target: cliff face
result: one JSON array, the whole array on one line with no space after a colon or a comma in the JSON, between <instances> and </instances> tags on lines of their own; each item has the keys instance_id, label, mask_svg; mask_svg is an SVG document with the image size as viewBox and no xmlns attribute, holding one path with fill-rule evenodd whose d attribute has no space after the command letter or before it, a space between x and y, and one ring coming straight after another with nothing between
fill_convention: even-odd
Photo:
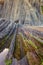
<instances>
[{"instance_id":1,"label":"cliff face","mask_svg":"<svg viewBox=\"0 0 43 65\"><path fill-rule=\"evenodd\" d=\"M20 23L28 23L30 26L30 24L33 25L34 24L35 25L39 25L40 21L40 19L39 21L40 17L37 10L31 6L31 5L28 0L5 0L3 8L3 12L2 17L5 18L16 21L17 20L19 20Z\"/></svg>"},{"instance_id":2,"label":"cliff face","mask_svg":"<svg viewBox=\"0 0 43 65\"><path fill-rule=\"evenodd\" d=\"M1 16L8 19L12 18L13 20L15 10L17 9L17 5L18 1L17 2L14 0L5 0L3 8L3 16ZM16 14L16 13L15 12L15 14Z\"/></svg>"},{"instance_id":3,"label":"cliff face","mask_svg":"<svg viewBox=\"0 0 43 65\"><path fill-rule=\"evenodd\" d=\"M19 0L14 1L16 0L6 0L4 4L3 11L3 17L9 19L14 20L14 21L19 19L20 17L20 20L25 11L23 13L23 5L22 0L21 1ZM21 14L22 14L22 15L21 16Z\"/></svg>"},{"instance_id":4,"label":"cliff face","mask_svg":"<svg viewBox=\"0 0 43 65\"><path fill-rule=\"evenodd\" d=\"M4 2L4 0L0 0L0 17L2 17L3 8Z\"/></svg>"}]
</instances>

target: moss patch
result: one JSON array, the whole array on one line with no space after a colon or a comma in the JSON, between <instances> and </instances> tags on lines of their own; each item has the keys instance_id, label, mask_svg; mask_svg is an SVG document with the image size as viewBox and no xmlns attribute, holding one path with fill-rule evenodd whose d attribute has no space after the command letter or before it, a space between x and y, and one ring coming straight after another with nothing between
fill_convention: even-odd
<instances>
[{"instance_id":1,"label":"moss patch","mask_svg":"<svg viewBox=\"0 0 43 65\"><path fill-rule=\"evenodd\" d=\"M43 6L41 6L41 10L43 14Z\"/></svg>"},{"instance_id":2,"label":"moss patch","mask_svg":"<svg viewBox=\"0 0 43 65\"><path fill-rule=\"evenodd\" d=\"M11 58L10 60L6 60L5 63L7 65L11 65L12 61Z\"/></svg>"}]
</instances>

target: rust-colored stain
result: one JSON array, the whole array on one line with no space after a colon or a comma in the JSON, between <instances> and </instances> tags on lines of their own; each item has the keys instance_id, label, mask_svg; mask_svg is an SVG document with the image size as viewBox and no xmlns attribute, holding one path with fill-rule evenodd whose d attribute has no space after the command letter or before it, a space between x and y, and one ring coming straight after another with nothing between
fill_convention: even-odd
<instances>
[{"instance_id":1,"label":"rust-colored stain","mask_svg":"<svg viewBox=\"0 0 43 65\"><path fill-rule=\"evenodd\" d=\"M4 0L0 0L0 4L4 5L2 4L4 4Z\"/></svg>"}]
</instances>

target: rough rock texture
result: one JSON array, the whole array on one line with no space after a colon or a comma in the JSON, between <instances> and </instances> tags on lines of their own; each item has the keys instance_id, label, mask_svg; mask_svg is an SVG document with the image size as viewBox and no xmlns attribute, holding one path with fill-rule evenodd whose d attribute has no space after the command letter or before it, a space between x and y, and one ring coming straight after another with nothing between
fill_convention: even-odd
<instances>
[{"instance_id":1,"label":"rough rock texture","mask_svg":"<svg viewBox=\"0 0 43 65\"><path fill-rule=\"evenodd\" d=\"M2 17L5 18L9 19L14 21L19 20L20 23L24 23L24 21L26 25L28 23L30 25L40 25L41 24L40 20L40 16L36 9L32 7L32 6L29 2L28 0L5 0L5 2L3 8Z\"/></svg>"}]
</instances>

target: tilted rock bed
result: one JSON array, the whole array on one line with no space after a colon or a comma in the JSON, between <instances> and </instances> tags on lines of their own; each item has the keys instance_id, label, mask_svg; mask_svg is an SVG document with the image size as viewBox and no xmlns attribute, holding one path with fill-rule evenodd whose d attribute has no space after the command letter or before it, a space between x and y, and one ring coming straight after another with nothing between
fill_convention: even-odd
<instances>
[{"instance_id":1,"label":"tilted rock bed","mask_svg":"<svg viewBox=\"0 0 43 65\"><path fill-rule=\"evenodd\" d=\"M0 36L0 53L4 48L9 48L9 52L8 52L9 53L9 56L8 57L10 56L10 59L6 57L5 63L6 63L6 65L43 65L43 37L42 34L40 34L41 32L38 32L36 33L36 31L34 32L33 30L31 31L25 29L23 28L22 30L22 25L21 28L17 29L17 32L15 32L16 28L14 27L18 25L15 25L15 23L10 25L9 25L11 22L8 25L4 27L4 29L2 29L3 28L3 25L1 26L0 27L2 27L1 29L2 29L2 30L0 30L0 34L3 31L2 35ZM0 22L0 26L3 22L2 23ZM4 33L4 31L7 31L7 32ZM9 31L9 30L11 30ZM6 33L8 33L6 34ZM16 33L18 33L16 34ZM3 36L3 35L5 35ZM7 24L7 23L6 23ZM15 25L15 26L14 26ZM9 26L9 27L8 26ZM8 28L7 28L8 27ZM17 28L18 28L18 27ZM6 28L6 29L5 28ZM9 30L8 29L9 29ZM30 29L31 30L31 29ZM3 30L4 30L4 31ZM7 30L8 30L8 31ZM10 52L10 53L9 53Z\"/></svg>"},{"instance_id":2,"label":"tilted rock bed","mask_svg":"<svg viewBox=\"0 0 43 65\"><path fill-rule=\"evenodd\" d=\"M10 46L11 41L13 37L15 28L15 24L14 23L10 23L12 22L4 19L0 19L0 52L2 52L5 48L9 48ZM5 24L5 22L6 22L6 23ZM4 25L3 26L3 24L4 24ZM5 25L6 25L6 26L5 27Z\"/></svg>"},{"instance_id":3,"label":"tilted rock bed","mask_svg":"<svg viewBox=\"0 0 43 65\"><path fill-rule=\"evenodd\" d=\"M16 64L14 65L18 64L16 65L22 65L20 64L25 65L27 64L28 65L42 65L43 63L43 49L42 51L43 47L38 48L38 44L37 46L34 40L34 42L31 40L27 40L27 38L25 38L22 34L22 33L18 34L16 37L15 46L14 50L13 55L12 65ZM37 43L38 43L38 42L37 41ZM39 42L39 44L40 44L40 43Z\"/></svg>"},{"instance_id":4,"label":"tilted rock bed","mask_svg":"<svg viewBox=\"0 0 43 65\"><path fill-rule=\"evenodd\" d=\"M6 40L7 35L4 39L3 38L0 42L0 51L6 48L9 48L11 41L13 37L13 36L12 34L8 40ZM6 44L7 44L7 45L6 46Z\"/></svg>"},{"instance_id":5,"label":"tilted rock bed","mask_svg":"<svg viewBox=\"0 0 43 65\"><path fill-rule=\"evenodd\" d=\"M15 44L14 51L13 51L13 54L11 58L12 58L12 60L10 59L10 60L7 60L7 62L6 62L7 65L7 62L9 63L12 63L8 65L11 65L11 64L14 65L14 64L16 65L17 64L17 65L21 65L22 64L22 65L43 65L43 45L42 42L40 42L40 38L37 39L37 38L30 34L30 33L28 33L28 36L30 36L28 38L23 35L23 33L20 32L19 34L16 35L16 39L14 44ZM30 34L30 35L29 34ZM27 36L27 35L26 35ZM30 37L30 38L29 38ZM39 39L39 40L38 40Z\"/></svg>"}]
</instances>

